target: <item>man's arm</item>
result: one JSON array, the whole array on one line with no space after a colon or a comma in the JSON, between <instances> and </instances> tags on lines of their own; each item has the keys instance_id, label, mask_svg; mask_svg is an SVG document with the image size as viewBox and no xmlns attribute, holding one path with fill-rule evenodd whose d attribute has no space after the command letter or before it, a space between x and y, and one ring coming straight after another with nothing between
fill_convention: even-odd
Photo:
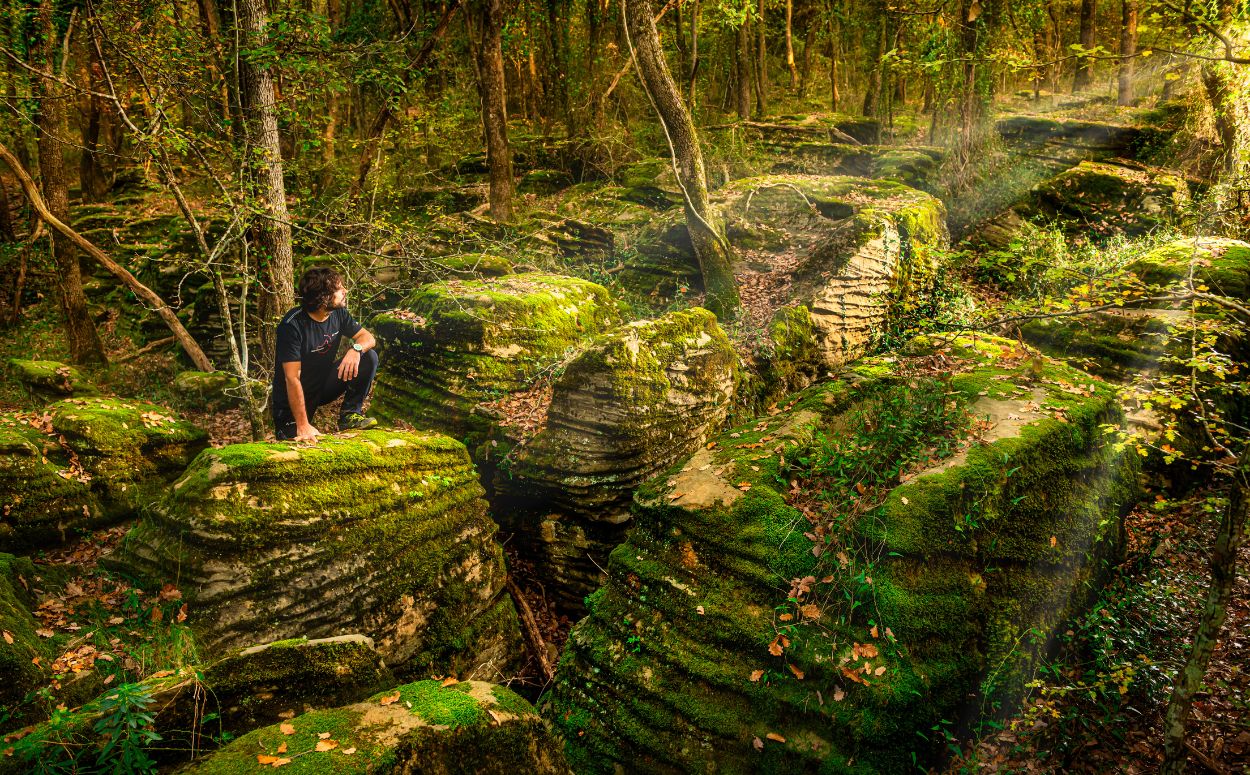
<instances>
[{"instance_id":1,"label":"man's arm","mask_svg":"<svg viewBox=\"0 0 1250 775\"><path fill-rule=\"evenodd\" d=\"M352 338L354 342L360 345L362 350L349 349L340 363L338 370L338 376L341 381L349 381L355 378L359 371L359 364L361 354L372 349L376 346L376 339L372 334L362 327Z\"/></svg>"},{"instance_id":2,"label":"man's arm","mask_svg":"<svg viewBox=\"0 0 1250 775\"><path fill-rule=\"evenodd\" d=\"M305 400L300 377L302 365L300 361L282 362L281 367L284 373L289 406L296 425L296 441L315 441L320 432L312 426L307 416Z\"/></svg>"}]
</instances>

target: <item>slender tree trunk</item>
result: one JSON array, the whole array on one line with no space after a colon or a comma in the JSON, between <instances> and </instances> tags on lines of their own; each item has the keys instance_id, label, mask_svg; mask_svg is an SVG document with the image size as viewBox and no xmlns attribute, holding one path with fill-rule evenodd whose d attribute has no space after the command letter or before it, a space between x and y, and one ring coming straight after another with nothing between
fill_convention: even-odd
<instances>
[{"instance_id":1,"label":"slender tree trunk","mask_svg":"<svg viewBox=\"0 0 1250 775\"><path fill-rule=\"evenodd\" d=\"M295 304L293 252L289 214L287 210L273 76L267 63L247 54L267 46L267 11L263 0L237 0L237 23L241 36L238 63L240 85L239 90L245 118L246 158L252 161L248 176L260 213L251 230L259 258L261 285L258 297L258 312L265 331L276 324L281 315ZM261 363L265 366L273 366L273 336L261 336Z\"/></svg>"},{"instance_id":2,"label":"slender tree trunk","mask_svg":"<svg viewBox=\"0 0 1250 775\"><path fill-rule=\"evenodd\" d=\"M1081 0L1079 40L1081 47L1086 51L1094 49L1095 44L1095 26L1097 6L1097 0ZM1089 58L1080 58L1078 63L1073 82L1073 93L1079 92L1091 86L1094 60Z\"/></svg>"},{"instance_id":3,"label":"slender tree trunk","mask_svg":"<svg viewBox=\"0 0 1250 775\"><path fill-rule=\"evenodd\" d=\"M566 136L572 137L577 133L571 113L568 86L568 43L567 4L559 0L546 0L549 43L553 66L551 75L556 111L565 124ZM500 11L500 30L502 30L502 5Z\"/></svg>"},{"instance_id":4,"label":"slender tree trunk","mask_svg":"<svg viewBox=\"0 0 1250 775\"><path fill-rule=\"evenodd\" d=\"M839 38L832 15L828 23L830 61L829 74L831 89L831 111L835 112L839 111L840 99L838 64L839 54Z\"/></svg>"},{"instance_id":5,"label":"slender tree trunk","mask_svg":"<svg viewBox=\"0 0 1250 775\"><path fill-rule=\"evenodd\" d=\"M1118 104L1122 106L1130 106L1133 101L1133 84L1137 38L1138 12L1137 0L1122 0L1122 23L1120 41L1120 58L1118 78Z\"/></svg>"},{"instance_id":6,"label":"slender tree trunk","mask_svg":"<svg viewBox=\"0 0 1250 775\"><path fill-rule=\"evenodd\" d=\"M687 84L689 109L693 112L696 107L696 95L695 86L700 62L699 49L699 27L701 11L701 0L694 0L691 18L691 41L690 45L691 61Z\"/></svg>"},{"instance_id":7,"label":"slender tree trunk","mask_svg":"<svg viewBox=\"0 0 1250 775\"><path fill-rule=\"evenodd\" d=\"M80 125L83 146L80 156L79 174L81 194L83 202L101 202L108 192L109 184L99 159L98 152L103 123L107 121L107 107L104 98L86 94L81 101L85 120ZM86 69L87 82L93 91L101 91L102 77L102 69L92 45Z\"/></svg>"},{"instance_id":8,"label":"slender tree trunk","mask_svg":"<svg viewBox=\"0 0 1250 775\"><path fill-rule=\"evenodd\" d=\"M746 121L750 116L750 65L749 54L750 44L749 29L747 23L743 22L738 28L736 32L735 62L736 66L736 106L738 118Z\"/></svg>"},{"instance_id":9,"label":"slender tree trunk","mask_svg":"<svg viewBox=\"0 0 1250 775\"><path fill-rule=\"evenodd\" d=\"M817 38L818 24L814 12L809 12L806 16L806 28L798 94L800 98L805 98L809 87L814 50Z\"/></svg>"},{"instance_id":10,"label":"slender tree trunk","mask_svg":"<svg viewBox=\"0 0 1250 775\"><path fill-rule=\"evenodd\" d=\"M40 48L41 69L45 76L33 79L39 98L38 129L38 149L40 176L46 204L51 214L63 222L69 222L68 188L62 142L66 128L64 96L52 79L56 71L54 65L57 52L57 33L54 18L54 0L42 0L39 10L39 28L43 37ZM106 359L83 289L80 264L74 242L58 232L53 235L52 247L57 269L58 296L71 358L77 363L103 363Z\"/></svg>"},{"instance_id":11,"label":"slender tree trunk","mask_svg":"<svg viewBox=\"0 0 1250 775\"><path fill-rule=\"evenodd\" d=\"M502 50L502 9L500 0L478 0L479 46L478 51L479 89L481 100L481 113L487 148L487 158L489 170L489 207L491 216L496 222L505 223L513 219L513 195L514 183L512 157L507 132L506 96Z\"/></svg>"},{"instance_id":12,"label":"slender tree trunk","mask_svg":"<svg viewBox=\"0 0 1250 775\"><path fill-rule=\"evenodd\" d=\"M785 45L787 66L790 74L790 86L791 90L798 90L799 76L793 46L793 32L792 28L793 6L793 0L786 0Z\"/></svg>"},{"instance_id":13,"label":"slender tree trunk","mask_svg":"<svg viewBox=\"0 0 1250 775\"><path fill-rule=\"evenodd\" d=\"M1159 775L1181 775L1185 770L1188 754L1185 743L1186 728L1194 696L1201 687L1221 629L1224 624L1237 577L1237 560L1239 549L1246 539L1247 524L1250 519L1250 457L1246 457L1234 477L1230 502L1222 517L1210 560L1211 584L1188 659L1176 678L1164 721L1165 756Z\"/></svg>"},{"instance_id":14,"label":"slender tree trunk","mask_svg":"<svg viewBox=\"0 0 1250 775\"><path fill-rule=\"evenodd\" d=\"M0 181L0 244L17 242L17 237L12 218L11 211L11 206L7 190L2 181Z\"/></svg>"},{"instance_id":15,"label":"slender tree trunk","mask_svg":"<svg viewBox=\"0 0 1250 775\"><path fill-rule=\"evenodd\" d=\"M879 112L879 101L882 84L882 63L886 33L885 26L884 5L877 6L880 20L874 32L872 53L868 62L869 67L868 80L861 114L866 117L876 117Z\"/></svg>"},{"instance_id":16,"label":"slender tree trunk","mask_svg":"<svg viewBox=\"0 0 1250 775\"><path fill-rule=\"evenodd\" d=\"M736 282L732 269L732 255L721 224L709 205L703 157L697 132L668 68L654 21L650 0L625 0L624 8L631 52L640 77L669 140L678 181L684 196L687 225L703 278L706 295L705 306L723 319L735 316L740 305Z\"/></svg>"},{"instance_id":17,"label":"slender tree trunk","mask_svg":"<svg viewBox=\"0 0 1250 775\"><path fill-rule=\"evenodd\" d=\"M761 118L767 114L768 91L769 87L767 67L766 48L765 0L758 0L757 42L756 51L756 93L757 113Z\"/></svg>"},{"instance_id":18,"label":"slender tree trunk","mask_svg":"<svg viewBox=\"0 0 1250 775\"><path fill-rule=\"evenodd\" d=\"M1205 91L1212 108L1217 132L1220 137L1223 148L1223 166L1226 177L1235 178L1243 150L1239 141L1237 118L1238 107L1236 89L1233 83L1232 69L1239 66L1222 62L1208 62L1201 67L1201 75Z\"/></svg>"}]
</instances>

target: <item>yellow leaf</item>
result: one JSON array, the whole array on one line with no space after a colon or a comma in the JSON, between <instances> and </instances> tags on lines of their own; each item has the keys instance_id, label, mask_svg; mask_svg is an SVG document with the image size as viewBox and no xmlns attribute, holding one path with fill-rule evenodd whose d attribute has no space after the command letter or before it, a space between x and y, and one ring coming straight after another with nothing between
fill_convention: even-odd
<instances>
[{"instance_id":1,"label":"yellow leaf","mask_svg":"<svg viewBox=\"0 0 1250 775\"><path fill-rule=\"evenodd\" d=\"M259 764L264 765L271 765L279 759L280 757L273 756L269 755L257 755L257 760Z\"/></svg>"},{"instance_id":2,"label":"yellow leaf","mask_svg":"<svg viewBox=\"0 0 1250 775\"><path fill-rule=\"evenodd\" d=\"M318 738L322 740L328 739L330 737L330 733L328 732L321 732L323 733L318 733Z\"/></svg>"},{"instance_id":3,"label":"yellow leaf","mask_svg":"<svg viewBox=\"0 0 1250 775\"><path fill-rule=\"evenodd\" d=\"M441 687L447 687L452 686L458 684L459 682L455 677L449 676L442 682Z\"/></svg>"},{"instance_id":4,"label":"yellow leaf","mask_svg":"<svg viewBox=\"0 0 1250 775\"><path fill-rule=\"evenodd\" d=\"M905 506L909 504L909 500L907 497L903 496L901 497L900 498L900 502Z\"/></svg>"},{"instance_id":5,"label":"yellow leaf","mask_svg":"<svg viewBox=\"0 0 1250 775\"><path fill-rule=\"evenodd\" d=\"M318 740L315 750L319 752L323 752L331 750L337 747L338 745L337 741L328 739Z\"/></svg>"},{"instance_id":6,"label":"yellow leaf","mask_svg":"<svg viewBox=\"0 0 1250 775\"><path fill-rule=\"evenodd\" d=\"M283 757L276 760L270 765L274 768L277 768L291 763L292 759Z\"/></svg>"},{"instance_id":7,"label":"yellow leaf","mask_svg":"<svg viewBox=\"0 0 1250 775\"><path fill-rule=\"evenodd\" d=\"M788 665L790 670L795 676L799 680L803 680L805 676L804 672L792 664Z\"/></svg>"},{"instance_id":8,"label":"yellow leaf","mask_svg":"<svg viewBox=\"0 0 1250 775\"><path fill-rule=\"evenodd\" d=\"M291 735L295 734L295 729L293 725L289 723L281 723L280 726L280 731L285 735Z\"/></svg>"},{"instance_id":9,"label":"yellow leaf","mask_svg":"<svg viewBox=\"0 0 1250 775\"><path fill-rule=\"evenodd\" d=\"M7 630L2 633L5 642L10 645L14 643L14 636Z\"/></svg>"},{"instance_id":10,"label":"yellow leaf","mask_svg":"<svg viewBox=\"0 0 1250 775\"><path fill-rule=\"evenodd\" d=\"M786 739L782 736L774 732L770 732L766 734L766 738L773 741L781 743L785 743Z\"/></svg>"},{"instance_id":11,"label":"yellow leaf","mask_svg":"<svg viewBox=\"0 0 1250 775\"><path fill-rule=\"evenodd\" d=\"M287 743L283 741L275 751L279 754L286 753L288 749Z\"/></svg>"}]
</instances>

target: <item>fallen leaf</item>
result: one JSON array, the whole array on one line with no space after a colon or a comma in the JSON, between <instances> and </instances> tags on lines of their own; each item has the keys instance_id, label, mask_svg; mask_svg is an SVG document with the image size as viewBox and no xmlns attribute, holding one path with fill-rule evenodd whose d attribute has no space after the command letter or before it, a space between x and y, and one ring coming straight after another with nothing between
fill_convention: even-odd
<instances>
[{"instance_id":1,"label":"fallen leaf","mask_svg":"<svg viewBox=\"0 0 1250 775\"><path fill-rule=\"evenodd\" d=\"M349 748L341 749L341 753L344 755L351 755L355 753L357 749L354 746Z\"/></svg>"},{"instance_id":2,"label":"fallen leaf","mask_svg":"<svg viewBox=\"0 0 1250 775\"><path fill-rule=\"evenodd\" d=\"M905 506L909 504L909 500L907 497L903 496L901 497L900 498L900 502Z\"/></svg>"},{"instance_id":3,"label":"fallen leaf","mask_svg":"<svg viewBox=\"0 0 1250 775\"><path fill-rule=\"evenodd\" d=\"M447 687L452 686L457 684L460 682L455 677L449 676L442 682L441 687Z\"/></svg>"},{"instance_id":4,"label":"fallen leaf","mask_svg":"<svg viewBox=\"0 0 1250 775\"><path fill-rule=\"evenodd\" d=\"M380 704L384 706L392 704L396 702L400 699L400 692L398 690L392 694L380 698Z\"/></svg>"},{"instance_id":5,"label":"fallen leaf","mask_svg":"<svg viewBox=\"0 0 1250 775\"><path fill-rule=\"evenodd\" d=\"M764 744L762 740L758 736L754 736L752 742L753 747L758 751L763 750Z\"/></svg>"},{"instance_id":6,"label":"fallen leaf","mask_svg":"<svg viewBox=\"0 0 1250 775\"><path fill-rule=\"evenodd\" d=\"M1050 538L1050 546L1053 548L1057 547L1057 537L1052 535Z\"/></svg>"},{"instance_id":7,"label":"fallen leaf","mask_svg":"<svg viewBox=\"0 0 1250 775\"><path fill-rule=\"evenodd\" d=\"M883 665L876 668L873 675L879 676L883 675L886 671L887 667Z\"/></svg>"},{"instance_id":8,"label":"fallen leaf","mask_svg":"<svg viewBox=\"0 0 1250 775\"><path fill-rule=\"evenodd\" d=\"M54 637L55 633L54 631L46 628L38 628L35 632L39 637L46 638L50 638Z\"/></svg>"},{"instance_id":9,"label":"fallen leaf","mask_svg":"<svg viewBox=\"0 0 1250 775\"><path fill-rule=\"evenodd\" d=\"M750 675L750 681L755 682L759 682L764 674L764 670L758 669L753 671Z\"/></svg>"},{"instance_id":10,"label":"fallen leaf","mask_svg":"<svg viewBox=\"0 0 1250 775\"><path fill-rule=\"evenodd\" d=\"M288 751L288 747L286 742L282 742L276 750L276 753L280 754Z\"/></svg>"},{"instance_id":11,"label":"fallen leaf","mask_svg":"<svg viewBox=\"0 0 1250 775\"><path fill-rule=\"evenodd\" d=\"M873 625L870 630L871 637L875 638L879 638L878 631L878 625Z\"/></svg>"},{"instance_id":12,"label":"fallen leaf","mask_svg":"<svg viewBox=\"0 0 1250 775\"><path fill-rule=\"evenodd\" d=\"M803 680L805 676L804 672L792 664L788 665L790 670L795 676L799 680Z\"/></svg>"},{"instance_id":13,"label":"fallen leaf","mask_svg":"<svg viewBox=\"0 0 1250 775\"><path fill-rule=\"evenodd\" d=\"M257 760L259 764L264 765L271 765L279 759L280 757L273 756L269 755L257 755Z\"/></svg>"},{"instance_id":14,"label":"fallen leaf","mask_svg":"<svg viewBox=\"0 0 1250 775\"><path fill-rule=\"evenodd\" d=\"M322 740L328 739L331 733L327 732L322 732L317 734L318 738Z\"/></svg>"},{"instance_id":15,"label":"fallen leaf","mask_svg":"<svg viewBox=\"0 0 1250 775\"><path fill-rule=\"evenodd\" d=\"M280 731L285 735L293 735L296 731L293 725L289 723L281 723L280 726Z\"/></svg>"},{"instance_id":16,"label":"fallen leaf","mask_svg":"<svg viewBox=\"0 0 1250 775\"><path fill-rule=\"evenodd\" d=\"M5 642L10 645L14 643L14 636L7 630L2 633Z\"/></svg>"},{"instance_id":17,"label":"fallen leaf","mask_svg":"<svg viewBox=\"0 0 1250 775\"><path fill-rule=\"evenodd\" d=\"M846 696L844 691L840 686L835 688L833 698L835 702L841 702Z\"/></svg>"},{"instance_id":18,"label":"fallen leaf","mask_svg":"<svg viewBox=\"0 0 1250 775\"><path fill-rule=\"evenodd\" d=\"M323 752L331 750L338 746L338 742L330 739L324 739L318 741L315 747L316 752Z\"/></svg>"},{"instance_id":19,"label":"fallen leaf","mask_svg":"<svg viewBox=\"0 0 1250 775\"><path fill-rule=\"evenodd\" d=\"M292 759L283 757L284 758L280 758L273 762L271 766L274 768L280 767L291 763Z\"/></svg>"},{"instance_id":20,"label":"fallen leaf","mask_svg":"<svg viewBox=\"0 0 1250 775\"><path fill-rule=\"evenodd\" d=\"M781 743L785 743L786 739L779 734L772 732L766 733L766 739Z\"/></svg>"}]
</instances>

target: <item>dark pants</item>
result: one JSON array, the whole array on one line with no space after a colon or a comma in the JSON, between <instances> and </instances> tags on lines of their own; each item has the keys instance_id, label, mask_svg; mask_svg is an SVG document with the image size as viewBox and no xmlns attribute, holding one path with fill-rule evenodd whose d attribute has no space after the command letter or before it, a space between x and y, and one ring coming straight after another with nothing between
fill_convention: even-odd
<instances>
[{"instance_id":1,"label":"dark pants","mask_svg":"<svg viewBox=\"0 0 1250 775\"><path fill-rule=\"evenodd\" d=\"M364 401L371 389L378 366L378 355L373 349L362 353L356 377L346 382L339 379L338 370L341 360L335 363L335 367L322 384L312 384L301 376L307 419L311 423L315 413L320 406L331 403L342 394L344 398L340 411L340 420L349 414L361 412ZM293 439L296 435L295 420L289 408L284 406L275 406L272 412L276 437L280 440Z\"/></svg>"}]
</instances>

